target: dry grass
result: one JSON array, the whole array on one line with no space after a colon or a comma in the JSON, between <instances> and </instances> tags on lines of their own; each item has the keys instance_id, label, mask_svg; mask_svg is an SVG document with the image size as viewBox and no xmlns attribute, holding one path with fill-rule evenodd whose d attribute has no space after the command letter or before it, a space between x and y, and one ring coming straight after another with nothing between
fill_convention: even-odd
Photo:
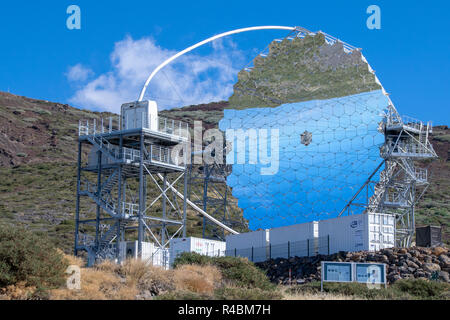
<instances>
[{"instance_id":1,"label":"dry grass","mask_svg":"<svg viewBox=\"0 0 450 320\"><path fill-rule=\"evenodd\" d=\"M182 291L189 291L202 294L206 294L211 295L214 293L214 289L221 283L222 277L221 273L217 267L209 265L205 266L193 265L183 265L178 268L174 270L174 281L176 289Z\"/></svg>"},{"instance_id":2,"label":"dry grass","mask_svg":"<svg viewBox=\"0 0 450 320\"><path fill-rule=\"evenodd\" d=\"M50 299L55 300L135 300L138 290L135 285L129 283L126 279L121 277L117 272L120 267L110 261L105 262L94 268L86 268L82 267L84 264L82 260L71 256L64 257L73 265L77 265L81 267L81 290L72 290L65 288L56 289L50 292Z\"/></svg>"},{"instance_id":3,"label":"dry grass","mask_svg":"<svg viewBox=\"0 0 450 320\"><path fill-rule=\"evenodd\" d=\"M36 289L35 287L27 287L24 281L15 285L11 285L1 289L0 292L0 300L28 300L31 295L33 294Z\"/></svg>"},{"instance_id":4,"label":"dry grass","mask_svg":"<svg viewBox=\"0 0 450 320\"><path fill-rule=\"evenodd\" d=\"M50 298L53 300L134 300L138 292L136 287L124 281L116 274L96 269L81 268L81 290L70 290L66 288L62 289L52 290Z\"/></svg>"},{"instance_id":5,"label":"dry grass","mask_svg":"<svg viewBox=\"0 0 450 320\"><path fill-rule=\"evenodd\" d=\"M332 294L328 293L316 293L318 294L310 293L290 293L285 291L284 293L283 291L283 300L364 300L364 299L351 296L339 295Z\"/></svg>"},{"instance_id":6,"label":"dry grass","mask_svg":"<svg viewBox=\"0 0 450 320\"><path fill-rule=\"evenodd\" d=\"M64 252L63 251L58 249L58 252L64 255L64 259L67 261L68 265L73 265L77 266L81 268L81 267L85 266L85 263L83 259L82 258L64 254Z\"/></svg>"},{"instance_id":7,"label":"dry grass","mask_svg":"<svg viewBox=\"0 0 450 320\"><path fill-rule=\"evenodd\" d=\"M81 290L70 290L66 288L55 289L50 292L50 299L55 300L135 300L143 291L147 294L159 295L174 289L173 271L151 266L140 260L127 260L122 265L118 265L110 261L106 261L99 265L93 268L85 268L83 260L70 256L65 256L66 260L72 265L80 266L81 270Z\"/></svg>"},{"instance_id":8,"label":"dry grass","mask_svg":"<svg viewBox=\"0 0 450 320\"><path fill-rule=\"evenodd\" d=\"M136 285L142 285L154 272L153 267L148 265L148 264L141 260L127 260L123 265L119 267L119 273L125 278L126 278L129 283ZM162 268L161 271L165 271ZM116 266L118 265L113 265Z\"/></svg>"},{"instance_id":9,"label":"dry grass","mask_svg":"<svg viewBox=\"0 0 450 320\"><path fill-rule=\"evenodd\" d=\"M314 292L293 292L289 286L279 286L279 289L283 296L283 300L365 300L365 299L358 297L339 294L335 294L324 292L312 293Z\"/></svg>"}]
</instances>

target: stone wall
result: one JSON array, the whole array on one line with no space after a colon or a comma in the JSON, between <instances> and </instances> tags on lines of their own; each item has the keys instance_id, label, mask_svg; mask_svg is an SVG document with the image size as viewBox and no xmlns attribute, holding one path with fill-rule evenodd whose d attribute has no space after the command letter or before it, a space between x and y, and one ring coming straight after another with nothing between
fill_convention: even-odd
<instances>
[{"instance_id":1,"label":"stone wall","mask_svg":"<svg viewBox=\"0 0 450 320\"><path fill-rule=\"evenodd\" d=\"M377 252L342 252L330 255L320 255L312 257L293 257L288 259L278 258L255 264L266 272L272 282L286 284L290 282L300 284L316 280L320 282L321 270L321 261L354 262L371 262L386 263L388 266L387 277L388 283L393 283L400 279L419 278L434 279L446 282L450 282L449 276L450 270L450 253L448 248L420 248L416 247L412 248L398 248L384 249ZM289 278L289 271L291 271L291 281Z\"/></svg>"}]
</instances>

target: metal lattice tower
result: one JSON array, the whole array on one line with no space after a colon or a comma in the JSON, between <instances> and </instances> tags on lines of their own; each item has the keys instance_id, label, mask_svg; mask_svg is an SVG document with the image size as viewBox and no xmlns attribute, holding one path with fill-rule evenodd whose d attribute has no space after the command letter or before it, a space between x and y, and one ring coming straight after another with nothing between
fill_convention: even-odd
<instances>
[{"instance_id":1,"label":"metal lattice tower","mask_svg":"<svg viewBox=\"0 0 450 320\"><path fill-rule=\"evenodd\" d=\"M212 163L214 164L192 165L189 166L189 189L188 193L191 201L199 206L222 223L236 230L247 230L248 227L243 218L237 219L232 211L239 210L239 214L243 215L238 207L237 202L231 195L231 190L226 183L226 179L231 171L231 166L224 164ZM203 238L209 238L225 240L225 230L204 217L203 220L203 228L202 232Z\"/></svg>"},{"instance_id":2,"label":"metal lattice tower","mask_svg":"<svg viewBox=\"0 0 450 320\"><path fill-rule=\"evenodd\" d=\"M397 221L396 238L396 244L399 246L410 247L415 231L415 219L414 214L415 206L429 186L428 169L416 165L419 161L438 158L429 140L429 136L432 132L431 121L426 124L418 120L399 115L393 106L389 106L388 113L380 128L385 135L386 140L385 144L381 149L381 156L385 161L385 169L381 172L379 183L375 186L374 193L369 202L368 211L387 213L395 215Z\"/></svg>"},{"instance_id":3,"label":"metal lattice tower","mask_svg":"<svg viewBox=\"0 0 450 320\"><path fill-rule=\"evenodd\" d=\"M120 249L121 242L138 240L138 256L142 258L142 243L150 240L161 253L166 251L170 239L177 236L186 235L186 202L187 182L186 165L184 149L181 157L174 156L173 150L175 146L185 145L187 141L187 124L158 117L156 129L149 129L148 124L125 130L119 125L126 120L118 121L109 120L109 125L105 128L102 121L80 121L79 126L79 144L77 183L76 218L75 255L81 250L88 252L88 264L92 265L97 261L112 259L120 262L124 257ZM89 160L87 164L82 161L85 146L90 150ZM174 186L181 186L184 193L175 192Z\"/></svg>"},{"instance_id":4,"label":"metal lattice tower","mask_svg":"<svg viewBox=\"0 0 450 320\"><path fill-rule=\"evenodd\" d=\"M395 240L396 246L407 247L411 246L415 230L415 206L426 191L429 185L429 175L426 167L416 165L425 160L438 158L428 137L432 132L432 126L431 121L426 124L418 120L404 116L400 116L394 107L390 105L384 120L379 126L379 131L385 134L385 143L380 149L380 154L383 160L340 213L353 214L353 207L364 207L364 213L380 213L393 215L396 219ZM379 172L379 180L374 179Z\"/></svg>"}]
</instances>

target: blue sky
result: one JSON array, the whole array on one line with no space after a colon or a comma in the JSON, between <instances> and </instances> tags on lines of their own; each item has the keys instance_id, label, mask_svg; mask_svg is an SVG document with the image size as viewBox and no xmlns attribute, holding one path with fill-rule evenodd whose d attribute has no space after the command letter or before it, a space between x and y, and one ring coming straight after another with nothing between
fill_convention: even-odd
<instances>
[{"instance_id":1,"label":"blue sky","mask_svg":"<svg viewBox=\"0 0 450 320\"><path fill-rule=\"evenodd\" d=\"M449 99L450 43L448 34L450 5L444 1L321 1L307 3L300 1L149 1L57 0L51 1L3 1L0 5L0 26L2 33L0 52L0 90L35 98L68 103L80 107L115 110L124 101L137 99L144 75L164 57L215 34L238 28L259 25L276 25L301 26L313 31L322 30L355 46L363 48L363 52L401 113L439 124L450 124ZM231 75L245 65L259 49L263 49L272 39L286 35L283 31L261 31L235 36L217 45L200 50L158 76L152 91L165 95L158 98L168 98L167 92L184 103L227 95L234 80ZM66 8L73 3L81 7L82 30L67 30L66 25ZM381 7L382 30L369 30L366 26L366 8L373 3ZM196 65L200 71L208 67L206 61L217 67L215 73L189 73L190 65ZM161 100L160 104L168 106L171 102ZM108 87L99 91L98 86ZM196 87L186 85L187 81Z\"/></svg>"}]
</instances>

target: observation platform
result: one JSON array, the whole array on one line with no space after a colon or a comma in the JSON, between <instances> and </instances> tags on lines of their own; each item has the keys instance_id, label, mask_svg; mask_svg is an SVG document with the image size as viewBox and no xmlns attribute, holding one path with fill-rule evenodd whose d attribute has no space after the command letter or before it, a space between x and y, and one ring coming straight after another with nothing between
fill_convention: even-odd
<instances>
[{"instance_id":1,"label":"observation platform","mask_svg":"<svg viewBox=\"0 0 450 320\"><path fill-rule=\"evenodd\" d=\"M157 125L155 129L144 127L121 130L117 120L115 121L110 118L107 127L104 126L104 121L90 120L79 122L79 142L91 144L97 150L101 150L103 158L101 170L113 169L120 165L126 166L128 175L138 175L141 159L141 139L144 147L142 160L148 170L152 173L161 173L180 172L186 170L186 160L184 155L181 157L172 155L173 147L187 143L189 134L188 129L188 125L180 121L158 118ZM82 170L97 172L98 168L97 159L93 162L90 158L89 164Z\"/></svg>"}]
</instances>

